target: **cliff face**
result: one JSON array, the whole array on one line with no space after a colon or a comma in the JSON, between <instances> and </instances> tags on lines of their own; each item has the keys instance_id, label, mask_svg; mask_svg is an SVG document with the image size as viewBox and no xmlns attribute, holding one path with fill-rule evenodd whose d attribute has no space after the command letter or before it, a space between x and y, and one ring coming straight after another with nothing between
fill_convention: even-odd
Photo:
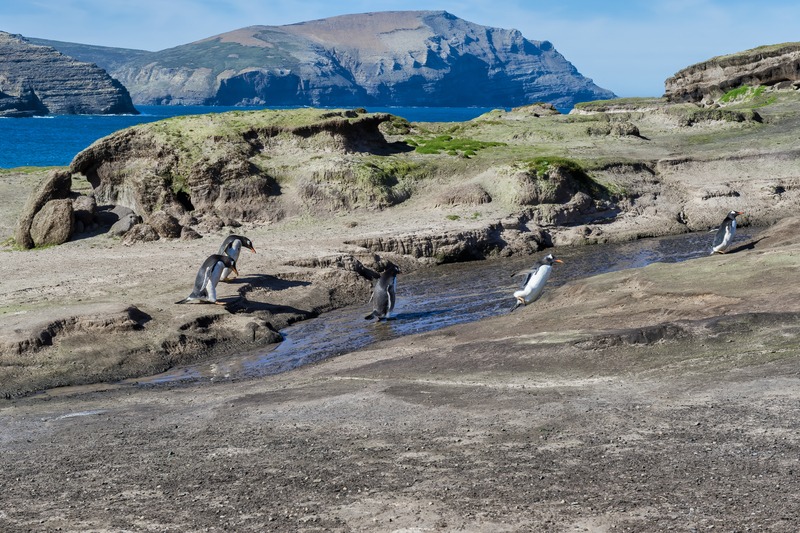
<instances>
[{"instance_id":1,"label":"cliff face","mask_svg":"<svg viewBox=\"0 0 800 533\"><path fill-rule=\"evenodd\" d=\"M171 49L145 54L138 50L126 64L110 54L106 64L96 50L86 50L86 55L105 68L128 88L136 104L271 105L356 106L368 105L515 106L544 101L566 109L581 101L612 98L616 95L582 76L549 42L526 40L520 32L477 25L442 11L408 11L349 15L284 26L252 26ZM75 47L69 52L83 58Z\"/></svg>"},{"instance_id":2,"label":"cliff face","mask_svg":"<svg viewBox=\"0 0 800 533\"><path fill-rule=\"evenodd\" d=\"M782 83L800 85L800 43L786 43L782 44L760 47L735 54L716 57L704 62L687 67L665 81L665 97L671 102L700 102L704 100L712 101L732 89L745 85L757 86L762 85L772 86Z\"/></svg>"},{"instance_id":3,"label":"cliff face","mask_svg":"<svg viewBox=\"0 0 800 533\"><path fill-rule=\"evenodd\" d=\"M127 90L118 81L113 79L103 70L95 65L78 61L62 54L50 47L36 45L22 38L0 31L0 116L10 116L15 117L52 114L137 114Z\"/></svg>"}]
</instances>

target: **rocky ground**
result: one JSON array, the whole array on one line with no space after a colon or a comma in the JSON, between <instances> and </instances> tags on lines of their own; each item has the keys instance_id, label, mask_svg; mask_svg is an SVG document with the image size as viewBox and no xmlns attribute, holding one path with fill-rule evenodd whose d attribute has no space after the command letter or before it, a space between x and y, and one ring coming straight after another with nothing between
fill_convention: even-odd
<instances>
[{"instance_id":1,"label":"rocky ground","mask_svg":"<svg viewBox=\"0 0 800 533\"><path fill-rule=\"evenodd\" d=\"M565 285L514 314L418 336L402 338L281 375L231 383L175 386L74 388L0 402L2 451L0 525L3 531L595 531L796 531L798 524L798 357L800 247L795 238L800 222L787 220L731 254L604 275ZM217 247L218 234L194 241L161 241L128 247L101 235L49 249L0 254L4 297L30 307L3 313L4 336L27 316L65 316L58 303L103 309L112 324L124 301L147 315L141 330L123 327L110 337L120 344L145 331L153 341L178 324L214 332L197 314L236 317L227 307L172 306L188 292L199 255ZM259 252L241 257L242 281L223 287L223 298L239 298L238 290L257 276L265 276L259 290L297 290L295 308L306 308L315 297L321 307L331 303L306 285L277 288L275 272L303 269L286 265L302 249L307 256L326 257L341 251L343 238L386 214L307 225L300 221L276 231L246 226ZM108 349L112 361L84 361L89 326L27 362L31 375L51 365L70 376L69 365L134 367L137 354Z\"/></svg>"}]
</instances>

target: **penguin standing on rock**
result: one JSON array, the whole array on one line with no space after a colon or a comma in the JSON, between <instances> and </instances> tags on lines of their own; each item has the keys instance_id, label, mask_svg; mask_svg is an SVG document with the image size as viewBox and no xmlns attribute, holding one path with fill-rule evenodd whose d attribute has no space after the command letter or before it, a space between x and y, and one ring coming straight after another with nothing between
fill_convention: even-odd
<instances>
[{"instance_id":1,"label":"penguin standing on rock","mask_svg":"<svg viewBox=\"0 0 800 533\"><path fill-rule=\"evenodd\" d=\"M531 269L519 272L513 275L527 274L520 289L514 292L513 296L517 300L510 312L512 312L522 305L526 305L532 303L540 297L543 291L545 284L551 273L553 263L563 263L563 261L555 258L552 254L548 254L536 263Z\"/></svg>"},{"instance_id":2,"label":"penguin standing on rock","mask_svg":"<svg viewBox=\"0 0 800 533\"><path fill-rule=\"evenodd\" d=\"M226 255L215 254L208 257L203 263L198 271L192 292L188 297L175 303L177 304L190 303L209 303L222 304L216 301L216 287L220 279L224 269L230 269L238 276L235 260Z\"/></svg>"},{"instance_id":3,"label":"penguin standing on rock","mask_svg":"<svg viewBox=\"0 0 800 533\"><path fill-rule=\"evenodd\" d=\"M235 261L238 260L240 251L243 247L249 249L252 253L256 253L256 252L252 243L247 237L236 235L230 235L225 239L220 247L218 254L221 255L226 255ZM231 268L225 267L222 272L220 281L227 282L231 272Z\"/></svg>"},{"instance_id":4,"label":"penguin standing on rock","mask_svg":"<svg viewBox=\"0 0 800 533\"><path fill-rule=\"evenodd\" d=\"M737 225L736 216L744 214L743 212L732 210L726 216L716 233L713 243L711 255L715 253L723 254L725 252L732 242L735 234Z\"/></svg>"},{"instance_id":5,"label":"penguin standing on rock","mask_svg":"<svg viewBox=\"0 0 800 533\"><path fill-rule=\"evenodd\" d=\"M373 305L373 311L364 318L368 320L375 318L379 320L386 318L394 308L396 301L396 276L401 272L398 266L389 262L374 286L370 301Z\"/></svg>"}]
</instances>

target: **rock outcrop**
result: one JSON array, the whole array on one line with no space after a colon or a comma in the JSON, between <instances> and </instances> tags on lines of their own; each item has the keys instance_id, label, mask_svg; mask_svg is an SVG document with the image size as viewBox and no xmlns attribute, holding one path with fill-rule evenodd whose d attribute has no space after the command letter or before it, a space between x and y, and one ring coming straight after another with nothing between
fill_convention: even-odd
<instances>
[{"instance_id":1,"label":"rock outcrop","mask_svg":"<svg viewBox=\"0 0 800 533\"><path fill-rule=\"evenodd\" d=\"M672 102L692 102L713 101L731 90L745 85L756 86L771 86L783 83L800 87L800 43L786 43L777 45L765 46L730 55L716 57L683 69L665 81L665 97Z\"/></svg>"},{"instance_id":2,"label":"rock outcrop","mask_svg":"<svg viewBox=\"0 0 800 533\"><path fill-rule=\"evenodd\" d=\"M548 41L527 40L519 31L487 27L472 23L443 11L401 11L348 15L283 26L251 26L159 52L130 51L131 60L121 61L119 49L108 49L105 54L96 47L44 41L78 57L101 65L126 86L137 104L232 105L391 106L435 105L440 106L515 106L545 101L567 110L580 101L614 98L614 94L581 75Z\"/></svg>"},{"instance_id":3,"label":"rock outcrop","mask_svg":"<svg viewBox=\"0 0 800 533\"><path fill-rule=\"evenodd\" d=\"M17 117L52 114L137 114L129 94L122 84L96 65L82 62L62 54L51 47L33 44L22 37L0 32L0 116Z\"/></svg>"},{"instance_id":4,"label":"rock outcrop","mask_svg":"<svg viewBox=\"0 0 800 533\"><path fill-rule=\"evenodd\" d=\"M182 231L175 220L190 212L201 225L218 228L235 220L264 221L279 219L285 206L276 206L274 199L282 193L275 171L267 168L280 157L288 157L299 167L296 181L304 183L297 195L302 202L335 201L346 207L359 201L379 208L391 195L391 183L385 184L379 169L344 159L345 153L390 153L393 149L379 131L380 124L391 119L391 115L362 113L358 111L295 110L251 112L246 115L234 113L189 117L126 129L100 140L76 156L71 165L70 172L84 174L93 187L98 203L125 206L150 223L162 237L178 237ZM298 164L304 157L316 163L306 165ZM196 136L186 142L181 140L187 134Z\"/></svg>"}]
</instances>

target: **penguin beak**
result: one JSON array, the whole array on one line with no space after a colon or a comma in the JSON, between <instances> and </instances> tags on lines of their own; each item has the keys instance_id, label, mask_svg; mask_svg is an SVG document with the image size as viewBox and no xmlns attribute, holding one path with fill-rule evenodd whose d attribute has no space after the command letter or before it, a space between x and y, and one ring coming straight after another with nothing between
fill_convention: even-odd
<instances>
[{"instance_id":1,"label":"penguin beak","mask_svg":"<svg viewBox=\"0 0 800 533\"><path fill-rule=\"evenodd\" d=\"M254 247L252 246L250 246L249 249L252 253L256 253L256 251Z\"/></svg>"},{"instance_id":2,"label":"penguin beak","mask_svg":"<svg viewBox=\"0 0 800 533\"><path fill-rule=\"evenodd\" d=\"M237 268L234 265L231 270L237 275L235 276L239 276L239 274Z\"/></svg>"},{"instance_id":3,"label":"penguin beak","mask_svg":"<svg viewBox=\"0 0 800 533\"><path fill-rule=\"evenodd\" d=\"M744 213L745 212L736 211L736 214L739 215L743 215Z\"/></svg>"},{"instance_id":4,"label":"penguin beak","mask_svg":"<svg viewBox=\"0 0 800 533\"><path fill-rule=\"evenodd\" d=\"M563 265L563 261L559 259L554 259L554 262L558 263L562 263Z\"/></svg>"}]
</instances>

